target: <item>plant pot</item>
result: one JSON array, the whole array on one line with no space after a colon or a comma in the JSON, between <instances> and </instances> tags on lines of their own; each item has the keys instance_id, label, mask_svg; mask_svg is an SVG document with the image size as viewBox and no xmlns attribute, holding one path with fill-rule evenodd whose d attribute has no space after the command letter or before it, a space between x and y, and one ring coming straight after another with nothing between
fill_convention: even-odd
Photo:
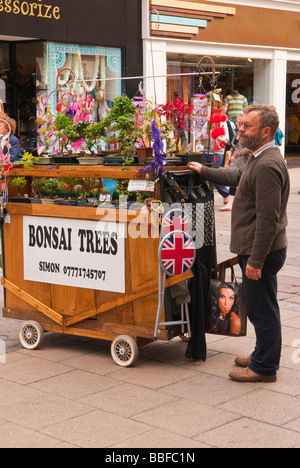
<instances>
[{"instance_id":1,"label":"plant pot","mask_svg":"<svg viewBox=\"0 0 300 468\"><path fill-rule=\"evenodd\" d=\"M17 197L19 196L15 197L14 197L9 200L9 201L17 203L21 203L30 204L31 202L32 201L28 198L22 197Z\"/></svg>"},{"instance_id":2,"label":"plant pot","mask_svg":"<svg viewBox=\"0 0 300 468\"><path fill-rule=\"evenodd\" d=\"M138 161L140 164L144 164L146 160L146 159L150 159L153 155L153 151L152 147L144 147L140 148L137 148L137 153Z\"/></svg>"},{"instance_id":3,"label":"plant pot","mask_svg":"<svg viewBox=\"0 0 300 468\"><path fill-rule=\"evenodd\" d=\"M202 159L203 155L198 153L196 154L184 154L180 155L182 159L182 164L185 165L189 164L191 162L197 162L202 163Z\"/></svg>"},{"instance_id":4,"label":"plant pot","mask_svg":"<svg viewBox=\"0 0 300 468\"><path fill-rule=\"evenodd\" d=\"M110 165L121 166L124 164L124 160L123 156L105 156L104 158L104 162L106 165ZM138 158L136 157L134 157L134 164L137 164L138 162Z\"/></svg>"},{"instance_id":5,"label":"plant pot","mask_svg":"<svg viewBox=\"0 0 300 468\"><path fill-rule=\"evenodd\" d=\"M77 200L58 200L54 203L57 205L72 206L77 206L78 204Z\"/></svg>"},{"instance_id":6,"label":"plant pot","mask_svg":"<svg viewBox=\"0 0 300 468\"><path fill-rule=\"evenodd\" d=\"M178 166L182 164L182 158L183 157L175 155L177 156L173 157L167 157L166 160L169 164L169 165L174 166Z\"/></svg>"},{"instance_id":7,"label":"plant pot","mask_svg":"<svg viewBox=\"0 0 300 468\"><path fill-rule=\"evenodd\" d=\"M89 157L91 158L85 157L77 158L80 165L92 166L97 165L103 165L104 163L104 157Z\"/></svg>"},{"instance_id":8,"label":"plant pot","mask_svg":"<svg viewBox=\"0 0 300 468\"><path fill-rule=\"evenodd\" d=\"M55 200L53 199L42 198L41 201L42 204L53 205L54 205Z\"/></svg>"},{"instance_id":9,"label":"plant pot","mask_svg":"<svg viewBox=\"0 0 300 468\"><path fill-rule=\"evenodd\" d=\"M40 198L32 197L29 198L31 203L34 204L41 204L42 202Z\"/></svg>"},{"instance_id":10,"label":"plant pot","mask_svg":"<svg viewBox=\"0 0 300 468\"><path fill-rule=\"evenodd\" d=\"M56 156L52 158L52 163L57 164L73 164L71 165L77 164L75 165L79 164L78 159L77 157L71 156Z\"/></svg>"},{"instance_id":11,"label":"plant pot","mask_svg":"<svg viewBox=\"0 0 300 468\"><path fill-rule=\"evenodd\" d=\"M42 156L40 156L39 159L39 161L34 161L33 164L36 165L50 165L54 163L55 161L54 157Z\"/></svg>"}]
</instances>

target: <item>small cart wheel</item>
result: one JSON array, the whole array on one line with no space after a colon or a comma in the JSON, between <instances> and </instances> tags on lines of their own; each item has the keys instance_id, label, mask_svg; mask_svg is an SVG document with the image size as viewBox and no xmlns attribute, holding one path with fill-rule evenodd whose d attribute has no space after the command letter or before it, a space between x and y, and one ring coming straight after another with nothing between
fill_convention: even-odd
<instances>
[{"instance_id":1,"label":"small cart wheel","mask_svg":"<svg viewBox=\"0 0 300 468\"><path fill-rule=\"evenodd\" d=\"M138 356L138 347L134 339L129 336L121 335L116 338L112 343L111 348L111 355L113 359L116 364L122 367L129 367L134 365L137 360Z\"/></svg>"},{"instance_id":2,"label":"small cart wheel","mask_svg":"<svg viewBox=\"0 0 300 468\"><path fill-rule=\"evenodd\" d=\"M26 349L30 350L34 350L38 348L42 344L44 337L44 331L42 327L38 322L34 321L29 321L24 323L20 331L19 336L22 346Z\"/></svg>"}]
</instances>

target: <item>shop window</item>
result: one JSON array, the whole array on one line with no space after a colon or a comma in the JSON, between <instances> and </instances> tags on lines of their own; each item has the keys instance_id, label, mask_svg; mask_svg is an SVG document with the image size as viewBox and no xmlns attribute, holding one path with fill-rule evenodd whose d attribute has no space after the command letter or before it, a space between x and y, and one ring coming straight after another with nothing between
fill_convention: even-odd
<instances>
[{"instance_id":1,"label":"shop window","mask_svg":"<svg viewBox=\"0 0 300 468\"><path fill-rule=\"evenodd\" d=\"M286 149L287 153L298 153L300 144L300 62L288 62L287 75L287 100L286 107L287 111L286 120L286 141L287 147Z\"/></svg>"},{"instance_id":2,"label":"shop window","mask_svg":"<svg viewBox=\"0 0 300 468\"><path fill-rule=\"evenodd\" d=\"M255 102L262 104L268 104L268 93L269 61L248 58L220 57L213 56L212 58L215 62L217 75L217 86L222 89L224 96L230 95L234 90L237 90L246 97L249 103ZM190 101L195 93L211 91L211 85L210 81L211 75L203 76L203 80L201 84L199 78L196 74L195 76L177 77L170 77L168 80L168 100L174 100L178 95L183 98L186 102ZM182 74L197 73L197 68L198 58L187 54L168 54L168 74ZM212 64L208 61L204 61L201 67L203 71L212 72Z\"/></svg>"},{"instance_id":3,"label":"shop window","mask_svg":"<svg viewBox=\"0 0 300 468\"><path fill-rule=\"evenodd\" d=\"M212 56L216 69L217 85L222 91L221 95L224 98L235 93L246 97L245 102L261 104L269 104L269 93L270 71L270 60L254 59L250 57L243 58ZM204 74L200 80L197 66L199 61L197 57L187 54L173 54L169 53L167 56L167 71L169 75L167 83L167 100L173 102L179 97L185 102L193 105L197 99L197 95L205 95L212 90L211 76L212 68L212 63L208 60L202 62L201 70ZM193 143L194 150L195 148L192 130L188 140L186 134L185 141ZM174 76L176 74L185 76Z\"/></svg>"},{"instance_id":4,"label":"shop window","mask_svg":"<svg viewBox=\"0 0 300 468\"><path fill-rule=\"evenodd\" d=\"M121 50L112 48L100 47L89 47L74 45L47 43L45 46L44 56L43 60L37 61L37 91L38 105L40 109L45 107L48 95L48 103L54 114L59 104L64 108L68 103L67 94L71 100L87 97L89 99L93 98L93 119L96 121L102 120L106 115L108 108L112 106L114 98L122 94L121 82ZM56 89L63 90L66 94L59 92L52 92Z\"/></svg>"},{"instance_id":5,"label":"shop window","mask_svg":"<svg viewBox=\"0 0 300 468\"><path fill-rule=\"evenodd\" d=\"M40 42L36 41L14 43L0 43L0 98L4 104L5 112L17 121L17 134L24 150L34 151L37 147L37 134L36 119L44 113L46 104L50 107L54 116L60 106L63 111L70 101L76 99L88 96L93 104L93 120L98 121L103 119L112 105L114 98L122 94L121 79L122 63L122 56L121 49L102 47L90 47ZM57 88L64 92L55 92Z\"/></svg>"}]
</instances>

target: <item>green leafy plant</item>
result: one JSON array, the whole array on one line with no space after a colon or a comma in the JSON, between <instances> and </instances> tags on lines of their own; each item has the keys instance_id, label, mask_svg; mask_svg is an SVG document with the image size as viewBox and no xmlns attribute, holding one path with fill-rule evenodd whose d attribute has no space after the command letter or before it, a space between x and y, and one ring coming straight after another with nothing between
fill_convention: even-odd
<instances>
[{"instance_id":1,"label":"green leafy plant","mask_svg":"<svg viewBox=\"0 0 300 468\"><path fill-rule=\"evenodd\" d=\"M109 142L116 141L120 144L120 154L124 157L131 157L137 155L135 144L142 135L143 133L141 129L136 127L134 119L136 109L135 108L131 99L126 96L119 96L114 101L114 106L106 117L103 122L104 127L109 131L113 133L112 137L108 139Z\"/></svg>"},{"instance_id":2,"label":"green leafy plant","mask_svg":"<svg viewBox=\"0 0 300 468\"><path fill-rule=\"evenodd\" d=\"M22 197L21 192L26 185L27 183L27 181L25 177L14 177L11 182L11 186L18 191L17 197Z\"/></svg>"},{"instance_id":3,"label":"green leafy plant","mask_svg":"<svg viewBox=\"0 0 300 468\"><path fill-rule=\"evenodd\" d=\"M26 152L23 157L21 161L20 162L21 166L22 164L24 168L29 168L33 167L33 161L39 161L39 158L32 155L31 153L27 152Z\"/></svg>"},{"instance_id":4,"label":"green leafy plant","mask_svg":"<svg viewBox=\"0 0 300 468\"><path fill-rule=\"evenodd\" d=\"M31 184L32 187L35 193L35 196L42 197L42 193L41 193L45 186L45 178L35 177L37 178L34 178Z\"/></svg>"},{"instance_id":5,"label":"green leafy plant","mask_svg":"<svg viewBox=\"0 0 300 468\"><path fill-rule=\"evenodd\" d=\"M88 149L92 154L96 154L95 153L93 149L98 139L106 137L106 132L105 121L95 123L91 123L88 125L83 129L83 133L85 137L85 142Z\"/></svg>"},{"instance_id":6,"label":"green leafy plant","mask_svg":"<svg viewBox=\"0 0 300 468\"><path fill-rule=\"evenodd\" d=\"M49 192L50 192L50 198L53 199L56 194L61 190L61 185L59 180L55 178L50 178L48 179L47 179L44 185L46 190Z\"/></svg>"}]
</instances>

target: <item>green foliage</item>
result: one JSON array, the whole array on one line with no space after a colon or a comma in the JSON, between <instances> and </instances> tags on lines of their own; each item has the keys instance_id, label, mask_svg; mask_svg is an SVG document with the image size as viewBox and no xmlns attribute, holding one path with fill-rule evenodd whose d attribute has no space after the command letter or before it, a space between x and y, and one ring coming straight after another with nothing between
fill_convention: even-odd
<instances>
[{"instance_id":1,"label":"green foliage","mask_svg":"<svg viewBox=\"0 0 300 468\"><path fill-rule=\"evenodd\" d=\"M115 135L107 141L117 141L120 145L121 151L121 155L125 157L136 155L136 149L135 144L138 138L140 138L142 134L142 130L135 127L134 117L136 110L131 99L126 96L119 96L114 101L114 106L106 118L104 119L103 124L106 129Z\"/></svg>"},{"instance_id":2,"label":"green foliage","mask_svg":"<svg viewBox=\"0 0 300 468\"><path fill-rule=\"evenodd\" d=\"M53 199L55 194L59 192L61 189L61 184L59 180L55 178L50 178L46 180L44 184L45 188L49 193L50 191L50 198Z\"/></svg>"},{"instance_id":3,"label":"green foliage","mask_svg":"<svg viewBox=\"0 0 300 468\"><path fill-rule=\"evenodd\" d=\"M31 153L27 152L26 152L23 157L21 161L20 162L21 166L22 164L24 168L29 168L33 167L33 161L39 161L39 159L38 157L34 157Z\"/></svg>"},{"instance_id":4,"label":"green foliage","mask_svg":"<svg viewBox=\"0 0 300 468\"><path fill-rule=\"evenodd\" d=\"M86 139L86 144L89 150L92 152L92 148L94 144L95 144L97 140L106 136L106 130L104 121L100 121L102 122L92 123L90 124L83 129L83 134Z\"/></svg>"},{"instance_id":5,"label":"green foliage","mask_svg":"<svg viewBox=\"0 0 300 468\"><path fill-rule=\"evenodd\" d=\"M18 191L18 196L22 195L20 193L26 185L27 181L25 177L14 177L11 182L12 187Z\"/></svg>"}]
</instances>

